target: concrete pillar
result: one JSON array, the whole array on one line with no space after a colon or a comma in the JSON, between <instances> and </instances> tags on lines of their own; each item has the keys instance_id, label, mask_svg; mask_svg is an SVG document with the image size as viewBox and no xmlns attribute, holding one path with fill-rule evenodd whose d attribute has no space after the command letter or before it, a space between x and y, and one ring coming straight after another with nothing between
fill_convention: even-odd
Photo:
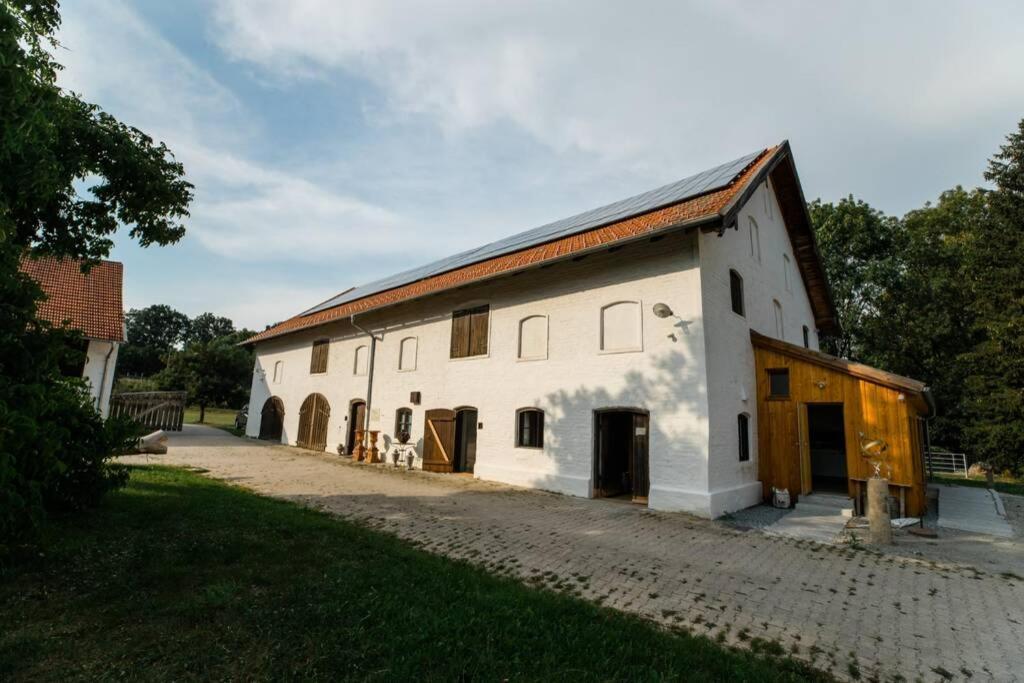
<instances>
[{"instance_id":1,"label":"concrete pillar","mask_svg":"<svg viewBox=\"0 0 1024 683\"><path fill-rule=\"evenodd\" d=\"M867 513L868 517L871 540L873 544L892 544L892 533L887 504L889 484L888 480L876 477L868 479Z\"/></svg>"}]
</instances>

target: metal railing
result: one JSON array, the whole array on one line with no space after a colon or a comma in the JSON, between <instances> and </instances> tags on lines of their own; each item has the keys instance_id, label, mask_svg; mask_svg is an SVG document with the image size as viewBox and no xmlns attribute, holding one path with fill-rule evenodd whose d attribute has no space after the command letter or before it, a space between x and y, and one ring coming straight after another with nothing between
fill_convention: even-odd
<instances>
[{"instance_id":1,"label":"metal railing","mask_svg":"<svg viewBox=\"0 0 1024 683\"><path fill-rule=\"evenodd\" d=\"M962 453L956 453L940 449L934 448L926 453L926 465L929 472L961 474L966 478L968 469L966 454Z\"/></svg>"}]
</instances>

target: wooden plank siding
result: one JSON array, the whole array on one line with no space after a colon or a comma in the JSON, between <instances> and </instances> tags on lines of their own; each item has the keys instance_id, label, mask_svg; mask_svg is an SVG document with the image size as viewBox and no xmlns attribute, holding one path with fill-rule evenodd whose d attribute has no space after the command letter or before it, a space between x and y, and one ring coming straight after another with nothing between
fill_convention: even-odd
<instances>
[{"instance_id":1,"label":"wooden plank siding","mask_svg":"<svg viewBox=\"0 0 1024 683\"><path fill-rule=\"evenodd\" d=\"M149 430L181 431L187 396L186 391L156 391L154 392L131 392L116 394L111 398L109 417L114 418L126 418Z\"/></svg>"},{"instance_id":2,"label":"wooden plank siding","mask_svg":"<svg viewBox=\"0 0 1024 683\"><path fill-rule=\"evenodd\" d=\"M860 433L871 439L883 439L889 445L881 472L891 480L893 496L900 498L902 487L908 515L919 515L924 511L925 499L919 420L929 413L923 385L912 380L836 359L751 332L757 377L759 477L767 500L773 487L788 488L795 501L803 493L809 492L810 474L807 470L806 405L842 403L849 496L856 498L860 489L856 481L872 477L873 467L860 453ZM790 373L790 392L787 398L770 397L767 371L785 367Z\"/></svg>"}]
</instances>

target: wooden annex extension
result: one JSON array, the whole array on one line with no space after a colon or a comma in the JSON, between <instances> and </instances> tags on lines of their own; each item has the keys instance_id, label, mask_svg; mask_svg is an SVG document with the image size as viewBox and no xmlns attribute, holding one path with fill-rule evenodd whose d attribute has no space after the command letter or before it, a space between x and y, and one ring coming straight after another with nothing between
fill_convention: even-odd
<instances>
[{"instance_id":1,"label":"wooden annex extension","mask_svg":"<svg viewBox=\"0 0 1024 683\"><path fill-rule=\"evenodd\" d=\"M861 456L860 438L881 439L888 445L881 473L891 481L890 495L900 502L901 514L917 516L924 512L925 490L923 454L926 437L924 420L933 410L929 392L923 383L751 332L757 377L759 476L767 500L773 487L788 489L794 500L808 493L838 493L850 496L861 511L866 480L873 474L872 465Z\"/></svg>"}]
</instances>

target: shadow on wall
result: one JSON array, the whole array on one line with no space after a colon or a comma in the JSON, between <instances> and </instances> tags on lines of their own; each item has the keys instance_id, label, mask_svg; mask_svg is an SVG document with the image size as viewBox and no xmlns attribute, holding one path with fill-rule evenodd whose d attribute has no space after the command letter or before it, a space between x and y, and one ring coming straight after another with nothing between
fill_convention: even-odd
<instances>
[{"instance_id":1,"label":"shadow on wall","mask_svg":"<svg viewBox=\"0 0 1024 683\"><path fill-rule=\"evenodd\" d=\"M262 365L261 360L257 354L255 361L250 395L249 416L245 434L254 438L259 436L263 409L268 401L274 397L271 387L267 380L267 371ZM284 414L282 418L282 435L279 443L284 444L293 443L287 428L287 419L290 407L282 400L284 407Z\"/></svg>"},{"instance_id":2,"label":"shadow on wall","mask_svg":"<svg viewBox=\"0 0 1024 683\"><path fill-rule=\"evenodd\" d=\"M618 391L586 387L586 377L581 377L579 388L548 393L536 406L546 408L544 453L550 465L549 473L530 479L530 485L542 489L559 490L561 477L592 477L594 457L595 410L618 408L649 411L649 454L651 485L707 490L707 403L706 372L703 365L703 335L685 320L674 324L656 325L652 334L666 336L675 348L655 356L636 354L647 366L644 371L632 370L626 373Z\"/></svg>"}]
</instances>

